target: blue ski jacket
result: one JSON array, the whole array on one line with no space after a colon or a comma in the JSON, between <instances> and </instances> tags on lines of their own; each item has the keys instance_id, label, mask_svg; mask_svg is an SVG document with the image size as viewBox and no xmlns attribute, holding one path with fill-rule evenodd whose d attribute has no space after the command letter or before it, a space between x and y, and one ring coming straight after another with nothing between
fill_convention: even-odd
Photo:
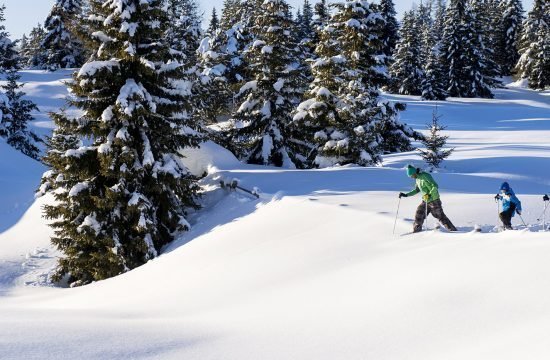
<instances>
[{"instance_id":1,"label":"blue ski jacket","mask_svg":"<svg viewBox=\"0 0 550 360\"><path fill-rule=\"evenodd\" d=\"M522 211L521 202L516 196L512 188L507 183L503 183L501 187L500 199L502 200L502 211L506 211L510 209L512 203L515 205L515 210L512 216L514 216L516 211Z\"/></svg>"}]
</instances>

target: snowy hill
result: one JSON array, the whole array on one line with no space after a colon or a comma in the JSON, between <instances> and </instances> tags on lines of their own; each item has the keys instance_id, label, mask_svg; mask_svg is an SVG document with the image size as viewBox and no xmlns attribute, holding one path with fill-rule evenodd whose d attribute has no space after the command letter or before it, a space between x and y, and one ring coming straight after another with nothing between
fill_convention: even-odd
<instances>
[{"instance_id":1,"label":"snowy hill","mask_svg":"<svg viewBox=\"0 0 550 360\"><path fill-rule=\"evenodd\" d=\"M368 168L349 167L307 171L285 170L244 165L236 161L231 154L211 143L186 153L189 166L197 173L207 172L203 210L191 215L193 229L166 248L162 256L122 276L71 290L45 286L49 270L55 263L56 252L48 245L49 229L40 215L40 207L48 198L29 203L43 169L0 143L1 162L13 171L2 173L2 226L0 236L0 342L3 359L332 359L548 359L550 351L546 335L550 330L548 254L550 250L550 233L539 232L543 193L550 191L550 95L516 88L497 90L495 100L455 99L437 104L455 152L445 164L446 168L434 176L440 185L445 211L462 233L427 232L408 236L420 197L402 199L396 235L392 235L398 192L413 188L402 167L408 163L422 164L415 152L387 156L382 167ZM503 180L509 180L525 206L524 218L530 227L503 233L490 233L497 220L494 196ZM408 109L401 118L419 130L429 121L435 103L418 101L417 97L386 95L391 99L408 102ZM262 192L259 200L242 192L228 192L218 186L219 180L237 179L246 188L256 187ZM52 91L36 91L33 95L42 106L57 106L64 89L52 87ZM33 72L29 88L40 89L59 81ZM8 220L5 216L16 203L29 204L25 216L20 209ZM485 233L471 232L476 224L481 225Z\"/></svg>"}]
</instances>

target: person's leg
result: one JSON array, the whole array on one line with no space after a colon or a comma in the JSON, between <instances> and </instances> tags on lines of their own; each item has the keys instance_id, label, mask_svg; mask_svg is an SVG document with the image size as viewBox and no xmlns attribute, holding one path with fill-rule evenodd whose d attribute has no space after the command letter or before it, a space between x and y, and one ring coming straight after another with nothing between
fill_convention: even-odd
<instances>
[{"instance_id":1,"label":"person's leg","mask_svg":"<svg viewBox=\"0 0 550 360\"><path fill-rule=\"evenodd\" d=\"M503 224L505 229L511 230L512 228L511 220L513 212L512 208L509 209L500 213L500 218Z\"/></svg>"},{"instance_id":2,"label":"person's leg","mask_svg":"<svg viewBox=\"0 0 550 360\"><path fill-rule=\"evenodd\" d=\"M454 226L450 220L446 215L443 210L442 206L442 202L440 200L436 200L428 204L430 209L433 216L440 221L442 225L450 231L457 231L456 227Z\"/></svg>"},{"instance_id":3,"label":"person's leg","mask_svg":"<svg viewBox=\"0 0 550 360\"><path fill-rule=\"evenodd\" d=\"M425 220L426 216L426 206L425 202L422 202L418 207L416 211L415 218L415 220L413 228L413 232L418 232L422 231L422 226Z\"/></svg>"}]
</instances>

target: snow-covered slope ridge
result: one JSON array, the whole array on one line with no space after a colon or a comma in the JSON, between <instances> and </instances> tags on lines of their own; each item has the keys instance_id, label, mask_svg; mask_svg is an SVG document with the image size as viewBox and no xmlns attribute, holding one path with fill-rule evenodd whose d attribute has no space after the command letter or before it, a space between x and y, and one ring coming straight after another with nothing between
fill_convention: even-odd
<instances>
[{"instance_id":1,"label":"snow-covered slope ridge","mask_svg":"<svg viewBox=\"0 0 550 360\"><path fill-rule=\"evenodd\" d=\"M162 255L142 267L118 277L73 290L40 285L56 254L48 246L49 231L40 217L40 206L51 199L39 199L16 225L0 235L0 291L0 346L3 359L331 359L434 359L548 359L550 344L546 338L550 328L550 269L548 265L550 233L539 232L538 220L542 209L542 194L550 191L550 96L521 89L497 90L495 100L452 99L438 106L456 151L446 163L446 169L435 175L440 185L445 211L462 233L429 232L407 236L419 197L402 200L395 236L392 232L398 193L414 186L401 167L410 162L421 164L414 153L386 156L383 168L340 168L312 171L281 170L240 164L228 153L210 142L198 150L183 152L192 171L206 174L204 209L191 215L193 229L165 249ZM531 227L504 233L489 233L497 220L493 197L503 180L509 180L525 206L524 219ZM404 120L420 129L430 119L434 104L409 97L386 95L410 104ZM238 179L243 187L261 190L259 201L245 193L219 189L219 180ZM472 233L475 224L480 224L487 233Z\"/></svg>"}]
</instances>

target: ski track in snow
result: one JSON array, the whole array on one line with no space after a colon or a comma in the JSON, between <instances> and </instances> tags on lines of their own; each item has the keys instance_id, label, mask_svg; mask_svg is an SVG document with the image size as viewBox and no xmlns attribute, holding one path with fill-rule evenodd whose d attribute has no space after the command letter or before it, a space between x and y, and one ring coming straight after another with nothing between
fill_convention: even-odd
<instances>
[{"instance_id":1,"label":"ski track in snow","mask_svg":"<svg viewBox=\"0 0 550 360\"><path fill-rule=\"evenodd\" d=\"M447 102L422 102L416 97L385 94L386 99L407 102L408 110L401 115L403 121L421 130L429 122L436 103L449 136L449 145L456 149L441 171L434 175L440 186L445 211L462 233L438 231L400 236L411 231L413 215L421 197L401 199L396 235L392 235L398 192L414 187L402 169L407 163L422 164L415 152L387 155L382 167L362 168L348 167L307 171L288 170L242 165L224 150L211 143L184 152L188 166L197 174L210 173L202 182L205 191L203 209L188 216L194 228L167 246L160 257L122 276L75 289L52 288L47 281L59 254L48 244L51 230L41 217L41 206L52 198L32 199L44 166L17 153L0 140L0 216L0 359L351 359L417 359L422 360L485 359L547 359L550 355L550 342L546 339L550 329L550 271L548 267L550 233L540 233L541 195L550 191L550 92L538 93L516 87L496 90L496 99L451 99ZM25 90L42 111L33 125L43 135L52 129L46 113L63 106L66 90L60 80L70 78L70 71L56 72L24 71ZM492 233L498 214L493 198L503 180L509 180L523 203L527 230L514 218L515 231ZM243 192L220 189L218 181L237 179L244 188L261 190L259 200ZM471 231L479 224L485 233ZM436 226L433 217L427 225Z\"/></svg>"}]
</instances>

